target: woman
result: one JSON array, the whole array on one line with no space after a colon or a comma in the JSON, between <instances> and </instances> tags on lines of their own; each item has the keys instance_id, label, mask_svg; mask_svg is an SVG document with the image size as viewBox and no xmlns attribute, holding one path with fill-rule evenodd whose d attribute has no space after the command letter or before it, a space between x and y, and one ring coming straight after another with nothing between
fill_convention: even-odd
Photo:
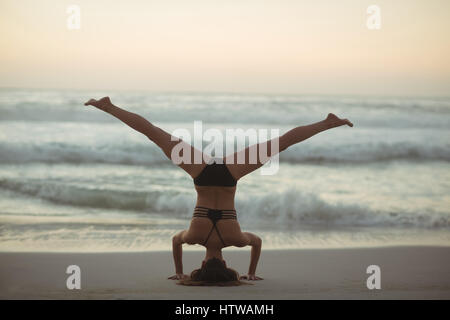
<instances>
[{"instance_id":1,"label":"woman","mask_svg":"<svg viewBox=\"0 0 450 320\"><path fill-rule=\"evenodd\" d=\"M243 247L252 246L248 274L240 279L255 280L262 280L255 273L261 250L262 240L257 236L249 232L242 232L237 219L234 202L237 181L246 175L262 166L268 159L264 161L258 157L256 163L242 163L236 159L250 159L249 155L263 147L269 157L273 156L289 147L325 130L344 125L354 126L349 120L339 118L330 112L326 119L309 125L296 127L278 138L278 148L272 150L272 141L250 146L236 153L214 161L190 145L155 126L139 115L122 109L112 104L108 96L99 100L91 99L84 105L91 105L112 115L139 132L143 134L160 147L167 157L172 160L172 150L176 145L181 144L183 150L189 150L191 159L190 163L184 162L177 164L190 175L193 179L197 195L196 205L189 229L177 233L172 240L173 254L176 274L168 279L184 280L189 277L183 274L182 253L182 243L204 245L206 249L206 255L201 268L193 271L191 275L191 280L208 283L227 283L239 281L239 276L236 271L228 268L222 256L222 249L229 246ZM202 159L196 163L193 159Z\"/></svg>"}]
</instances>

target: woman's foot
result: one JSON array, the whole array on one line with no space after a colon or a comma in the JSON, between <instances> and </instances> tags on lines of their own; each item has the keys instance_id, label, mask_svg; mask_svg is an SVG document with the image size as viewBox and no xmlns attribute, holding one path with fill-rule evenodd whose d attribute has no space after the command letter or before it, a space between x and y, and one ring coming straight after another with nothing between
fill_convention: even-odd
<instances>
[{"instance_id":1,"label":"woman's foot","mask_svg":"<svg viewBox=\"0 0 450 320\"><path fill-rule=\"evenodd\" d=\"M353 127L353 123L352 123L347 119L341 119L332 113L329 113L326 119L325 118L325 122L329 128L332 128L344 125L349 125L347 126Z\"/></svg>"},{"instance_id":2,"label":"woman's foot","mask_svg":"<svg viewBox=\"0 0 450 320\"><path fill-rule=\"evenodd\" d=\"M108 111L108 107L112 105L111 101L109 97L104 97L98 100L94 99L91 99L84 104L86 106L91 105L96 107L104 111Z\"/></svg>"}]
</instances>

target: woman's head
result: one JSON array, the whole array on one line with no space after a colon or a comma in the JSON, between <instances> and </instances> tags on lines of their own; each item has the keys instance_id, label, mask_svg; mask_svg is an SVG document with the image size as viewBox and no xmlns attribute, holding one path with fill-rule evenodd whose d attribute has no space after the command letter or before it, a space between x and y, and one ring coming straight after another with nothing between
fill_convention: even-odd
<instances>
[{"instance_id":1,"label":"woman's head","mask_svg":"<svg viewBox=\"0 0 450 320\"><path fill-rule=\"evenodd\" d=\"M234 270L230 268L227 268L225 261L221 260L217 258L211 258L208 260L203 262L201 268L193 271L190 276L190 280L186 280L181 282L180 284L189 285L209 285L226 286L239 285L243 283L239 279L239 274Z\"/></svg>"}]
</instances>

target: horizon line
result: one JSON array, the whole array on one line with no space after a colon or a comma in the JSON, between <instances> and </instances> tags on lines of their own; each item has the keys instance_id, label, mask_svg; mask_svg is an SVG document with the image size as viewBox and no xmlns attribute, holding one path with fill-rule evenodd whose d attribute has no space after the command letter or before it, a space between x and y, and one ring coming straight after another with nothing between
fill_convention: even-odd
<instances>
[{"instance_id":1,"label":"horizon line","mask_svg":"<svg viewBox=\"0 0 450 320\"><path fill-rule=\"evenodd\" d=\"M128 88L124 89L120 89L114 88L108 89L92 88L94 89L80 88L56 87L34 87L4 86L0 86L0 90L40 90L63 91L80 91L91 92L100 91L123 92L136 93L159 94L181 94L204 95L239 95L246 96L250 95L271 96L317 96L340 97L359 97L382 98L427 98L450 99L450 94L436 94L432 95L428 94L417 94L413 95L400 93L396 94L356 93L338 93L316 92L275 92L252 91L208 90L203 91L195 89L175 90L163 90L141 89L132 89Z\"/></svg>"}]
</instances>

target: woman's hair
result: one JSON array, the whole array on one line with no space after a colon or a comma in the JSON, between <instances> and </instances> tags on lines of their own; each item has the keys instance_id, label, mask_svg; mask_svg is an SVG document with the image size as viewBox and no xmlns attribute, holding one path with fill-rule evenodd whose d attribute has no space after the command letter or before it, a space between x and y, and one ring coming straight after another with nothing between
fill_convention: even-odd
<instances>
[{"instance_id":1,"label":"woman's hair","mask_svg":"<svg viewBox=\"0 0 450 320\"><path fill-rule=\"evenodd\" d=\"M240 285L245 283L240 281L238 272L230 268L226 268L226 262L214 257L210 259L203 263L200 269L193 270L190 276L190 279L182 280L177 284L192 286L235 286Z\"/></svg>"}]
</instances>

